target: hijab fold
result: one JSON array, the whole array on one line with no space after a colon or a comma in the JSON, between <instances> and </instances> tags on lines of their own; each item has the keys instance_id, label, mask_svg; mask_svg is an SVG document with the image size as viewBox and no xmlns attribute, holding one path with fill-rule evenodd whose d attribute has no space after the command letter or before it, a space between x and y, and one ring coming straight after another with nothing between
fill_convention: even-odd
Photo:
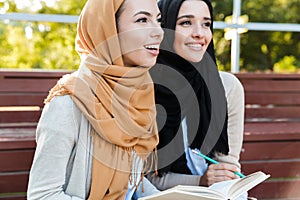
<instances>
[{"instance_id":1,"label":"hijab fold","mask_svg":"<svg viewBox=\"0 0 300 200\"><path fill-rule=\"evenodd\" d=\"M149 155L155 156L153 151L158 143L158 132L156 122L156 111L155 107L153 82L149 74L149 68L145 67L132 67L124 66L117 33L115 14L123 2L123 0L88 0L79 18L76 40L76 49L81 57L81 63L79 70L69 75L65 75L50 92L45 102L49 102L55 96L59 96L69 94L76 105L81 111L90 123L92 127L91 134L93 141L93 147L92 178L91 187L88 199L124 199L127 191L128 181L131 177L138 177L131 175L134 159L142 159L143 163L143 171L134 173L142 173L153 164L146 159ZM139 180L133 180L138 184Z\"/></svg>"},{"instance_id":2,"label":"hijab fold","mask_svg":"<svg viewBox=\"0 0 300 200\"><path fill-rule=\"evenodd\" d=\"M158 4L162 15L162 19L161 24L164 29L164 39L161 45L161 49L157 61L157 65L151 69L151 75L155 84L155 100L157 105L157 121L159 129L158 162L159 175L169 171L178 173L191 174L186 164L187 162L183 142L183 133L181 125L181 121L186 117L189 145L190 148L197 148L203 153L212 157L216 151L227 155L229 150L228 144L227 125L227 105L224 88L216 65L213 44L213 40L209 45L207 51L200 62L196 63L191 63L176 54L173 48L175 26L180 7L184 0L160 0ZM212 7L210 1L203 0L208 6L212 18Z\"/></svg>"}]
</instances>

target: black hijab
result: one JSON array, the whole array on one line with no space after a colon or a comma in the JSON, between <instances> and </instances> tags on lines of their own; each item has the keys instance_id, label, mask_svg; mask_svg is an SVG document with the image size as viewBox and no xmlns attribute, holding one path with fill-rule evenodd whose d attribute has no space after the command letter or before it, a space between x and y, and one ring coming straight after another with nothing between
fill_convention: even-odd
<instances>
[{"instance_id":1,"label":"black hijab","mask_svg":"<svg viewBox=\"0 0 300 200\"><path fill-rule=\"evenodd\" d=\"M209 45L207 51L200 62L196 63L189 62L176 54L173 48L175 26L179 10L184 0L160 0L158 4L162 15L161 25L165 32L156 66L152 68L150 72L155 84L155 97L157 108L157 121L159 129L158 160L158 170L159 174L170 171L178 173L190 174L191 173L187 166L187 162L184 150L181 122L185 117L187 124L189 147L200 149L202 153L211 156L216 152L228 154L229 149L228 145L227 126L227 105L224 88L220 78L215 59L213 41ZM212 18L212 6L210 0L203 0L208 6Z\"/></svg>"}]
</instances>

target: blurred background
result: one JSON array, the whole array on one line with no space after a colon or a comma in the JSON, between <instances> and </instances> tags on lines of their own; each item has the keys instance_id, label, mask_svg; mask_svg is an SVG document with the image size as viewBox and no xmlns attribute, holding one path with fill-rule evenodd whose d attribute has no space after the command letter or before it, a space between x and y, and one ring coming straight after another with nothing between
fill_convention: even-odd
<instances>
[{"instance_id":1,"label":"blurred background","mask_svg":"<svg viewBox=\"0 0 300 200\"><path fill-rule=\"evenodd\" d=\"M212 0L214 8L214 38L217 60L220 70L236 72L265 72L288 73L300 73L300 0ZM81 0L0 0L0 68L41 69L54 69L73 70L77 68L80 62L79 57L74 49L74 43L76 32L76 26L77 18L85 2Z\"/></svg>"}]
</instances>

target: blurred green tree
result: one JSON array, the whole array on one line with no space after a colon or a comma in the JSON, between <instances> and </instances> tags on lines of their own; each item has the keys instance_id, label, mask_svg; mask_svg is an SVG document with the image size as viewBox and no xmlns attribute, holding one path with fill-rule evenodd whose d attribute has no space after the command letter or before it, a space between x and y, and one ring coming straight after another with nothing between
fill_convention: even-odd
<instances>
[{"instance_id":1,"label":"blurred green tree","mask_svg":"<svg viewBox=\"0 0 300 200\"><path fill-rule=\"evenodd\" d=\"M0 23L0 42L1 46L0 53L0 68L18 68L27 69L31 68L38 69L76 69L81 61L74 49L76 32L76 24L45 22L12 21L5 20ZM9 5L9 9L5 12L34 13L56 14L79 15L80 12L85 2L80 0L35 0L37 1L25 0L20 1L14 0L5 0ZM54 4L50 4L49 1L54 1Z\"/></svg>"},{"instance_id":2,"label":"blurred green tree","mask_svg":"<svg viewBox=\"0 0 300 200\"><path fill-rule=\"evenodd\" d=\"M0 22L0 68L26 68L49 69L76 69L80 62L79 57L75 51L74 46L76 31L76 24L42 22L12 21L4 20ZM249 31L241 35L240 62L240 71L274 71L276 72L299 71L300 67L300 32L295 32ZM300 0L242 0L242 15L249 15L249 22L295 23L300 24ZM35 13L56 14L78 15L86 1L75 0L0 0L0 13L5 4L9 4L9 9L5 12ZM214 30L214 40L218 65L221 70L230 71L231 47L231 40L225 40L223 30ZM214 21L224 21L226 17L232 15L233 0L223 0L221 1L213 0L214 12ZM294 67L287 67L289 65Z\"/></svg>"},{"instance_id":3,"label":"blurred green tree","mask_svg":"<svg viewBox=\"0 0 300 200\"><path fill-rule=\"evenodd\" d=\"M300 32L282 32L260 31L249 31L241 35L240 62L240 71L269 71L284 72L282 71L274 70L275 64L277 69L281 65L286 65L284 61L285 57L291 55L294 57L295 61L290 69L294 72L300 70ZM300 0L242 0L242 9L241 14L249 15L249 22L287 23L291 23L300 24ZM224 30L215 30L214 34L216 54L220 68L229 71L230 69L230 41L226 41L224 38ZM215 15L213 20L220 21L224 21L225 17L232 15L232 10L233 0L225 0L221 1L213 1ZM289 71L286 66L282 66L285 72Z\"/></svg>"}]
</instances>

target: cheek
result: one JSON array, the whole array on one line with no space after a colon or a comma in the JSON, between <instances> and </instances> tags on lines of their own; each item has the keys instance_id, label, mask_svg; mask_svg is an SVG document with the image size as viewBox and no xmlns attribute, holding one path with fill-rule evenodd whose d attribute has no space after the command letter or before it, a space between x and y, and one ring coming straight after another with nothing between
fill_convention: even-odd
<instances>
[{"instance_id":1,"label":"cheek","mask_svg":"<svg viewBox=\"0 0 300 200\"><path fill-rule=\"evenodd\" d=\"M137 48L140 48L140 42L138 38L138 35L140 35L136 33L139 31L126 31L119 34L119 36L121 49L123 54L129 53L133 51L137 50Z\"/></svg>"},{"instance_id":2,"label":"cheek","mask_svg":"<svg viewBox=\"0 0 300 200\"><path fill-rule=\"evenodd\" d=\"M186 37L181 31L180 33L179 32L175 33L174 41L173 46L173 47L176 53L178 53L178 51L180 51L185 42Z\"/></svg>"},{"instance_id":3,"label":"cheek","mask_svg":"<svg viewBox=\"0 0 300 200\"><path fill-rule=\"evenodd\" d=\"M191 35L191 31L187 29L178 29L178 27L175 31L175 37L174 41L178 40L176 41L180 42L185 41L185 39L189 37Z\"/></svg>"},{"instance_id":4,"label":"cheek","mask_svg":"<svg viewBox=\"0 0 300 200\"><path fill-rule=\"evenodd\" d=\"M212 32L209 30L208 29L206 36L208 43L212 40Z\"/></svg>"}]
</instances>

